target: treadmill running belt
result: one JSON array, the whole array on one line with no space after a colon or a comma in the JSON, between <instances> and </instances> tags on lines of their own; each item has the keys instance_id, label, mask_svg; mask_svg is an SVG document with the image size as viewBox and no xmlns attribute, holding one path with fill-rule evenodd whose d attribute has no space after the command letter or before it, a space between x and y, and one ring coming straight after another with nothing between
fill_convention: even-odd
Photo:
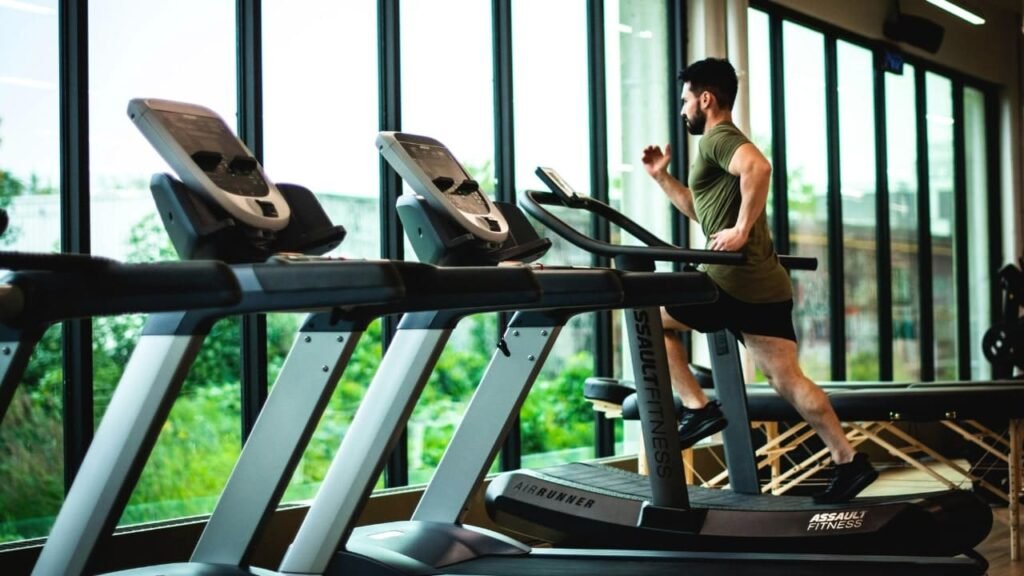
<instances>
[{"instance_id":1,"label":"treadmill running belt","mask_svg":"<svg viewBox=\"0 0 1024 576\"><path fill-rule=\"evenodd\" d=\"M572 463L537 470L539 475L552 477L567 486L640 501L651 499L650 484L646 476L605 465L582 463ZM689 486L689 497L693 508L706 508L767 511L818 510L849 508L849 503L827 505L815 504L809 497L789 496L770 496L738 494L730 490L705 488L697 486ZM854 501L859 507L892 503L892 497L874 497L870 498L859 498ZM904 500L929 496L927 494L900 497Z\"/></svg>"}]
</instances>

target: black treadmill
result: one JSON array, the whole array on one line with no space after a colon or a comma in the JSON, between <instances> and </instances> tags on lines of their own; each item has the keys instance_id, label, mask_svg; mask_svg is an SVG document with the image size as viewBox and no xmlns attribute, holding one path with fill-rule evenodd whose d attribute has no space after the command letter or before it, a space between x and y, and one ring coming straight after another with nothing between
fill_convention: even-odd
<instances>
[{"instance_id":1,"label":"black treadmill","mask_svg":"<svg viewBox=\"0 0 1024 576\"><path fill-rule=\"evenodd\" d=\"M806 553L901 554L937 556L973 555L973 548L987 536L992 524L992 512L976 495L960 490L881 498L861 498L842 504L816 505L810 497L784 496L763 496L755 489L754 493L666 484L665 478L656 474L642 476L605 466L586 464L571 464L536 470L524 470L500 474L489 486L486 498L490 515L499 523L516 531L570 546L613 546L649 549ZM655 237L606 204L575 193L551 169L538 169L538 173L555 193L528 191L522 201L523 207L548 228L584 250L614 258L619 267L652 266L655 260L681 261L664 253L677 249ZM585 237L546 209L546 205L587 210L634 235L651 247L616 246ZM652 502L658 503L658 491L675 491L665 515L655 519L644 514ZM743 404L743 419L734 421L730 415L730 429L749 437L742 386L730 392ZM587 506L568 505L565 494L588 502ZM655 454L647 453L649 470L656 470ZM635 366L641 364L635 344L631 347ZM644 374L637 372L634 379L642 383ZM637 399L642 414L644 401Z\"/></svg>"},{"instance_id":2,"label":"black treadmill","mask_svg":"<svg viewBox=\"0 0 1024 576\"><path fill-rule=\"evenodd\" d=\"M346 450L347 436L332 466L341 483L328 476L278 571L285 574L391 575L434 574L563 574L582 571L598 574L660 575L666 573L707 574L863 574L869 571L885 574L982 574L985 562L969 558L726 553L605 549L533 549L503 534L461 523L469 498L485 474L558 332L569 316L595 307L576 301L577 306L516 313L411 520L354 528L354 514L369 495L367 485L350 481L355 473L342 470L367 452ZM635 346L647 427L648 455L656 454L653 469L674 481L660 484L642 508L642 521L668 532L695 516L670 504L683 491L682 469L657 306L675 301L686 302L686 291L691 291L689 305L706 301L707 278L696 272L658 273L648 270L618 272L623 282L623 300L617 305L603 308L628 308L627 326ZM482 245L480 236L466 234L484 224L491 228L492 207L498 208L514 239L530 241L536 234L514 206L489 201L446 148L434 139L402 133L381 133L377 144L385 158L422 197L400 199L399 212L418 254L441 254L449 247L467 251L472 244ZM582 510L592 510L595 502L567 488L540 496ZM737 259L735 254L695 251L684 253L695 262L705 258L724 262ZM407 410L411 395L377 397L373 385L366 398L399 399L397 410ZM656 283L628 285L630 278L665 279L659 290ZM682 253L674 248L662 252L666 256ZM389 417L387 424L402 423Z\"/></svg>"}]
</instances>

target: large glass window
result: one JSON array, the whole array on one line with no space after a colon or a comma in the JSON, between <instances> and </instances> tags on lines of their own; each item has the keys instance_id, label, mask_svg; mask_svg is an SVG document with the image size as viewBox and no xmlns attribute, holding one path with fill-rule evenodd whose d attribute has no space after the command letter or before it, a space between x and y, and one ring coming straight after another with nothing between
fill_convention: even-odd
<instances>
[{"instance_id":1,"label":"large glass window","mask_svg":"<svg viewBox=\"0 0 1024 576\"><path fill-rule=\"evenodd\" d=\"M676 211L645 171L640 161L644 147L652 144L664 147L668 143L673 126L679 119L675 115L667 116L669 91L674 85L675 72L668 67L668 31L666 19L667 7L665 1L620 0L605 4L605 55L606 59L609 197L612 205L661 238L671 240L671 222ZM637 243L633 238L621 238L624 243ZM619 230L612 230L616 237Z\"/></svg>"},{"instance_id":2,"label":"large glass window","mask_svg":"<svg viewBox=\"0 0 1024 576\"><path fill-rule=\"evenodd\" d=\"M494 127L491 4L472 0L411 0L401 4L402 126L404 131L436 138L448 146L486 192L494 199L495 185L494 162ZM454 332L432 375L408 425L410 483L426 482L438 463L460 417L483 373L497 338L497 324L495 315L479 315L465 318ZM438 34L439 30L456 30L457 34ZM407 248L407 258L415 258L411 249Z\"/></svg>"},{"instance_id":3,"label":"large glass window","mask_svg":"<svg viewBox=\"0 0 1024 576\"><path fill-rule=\"evenodd\" d=\"M794 320L800 347L801 366L810 378L827 379L830 374L829 274L833 272L829 263L827 229L828 224L827 179L828 170L825 95L824 39L821 33L787 21L783 24L784 52L784 76L787 88L785 105L787 156L787 184L790 236L790 252L795 255L818 258L818 271L799 271L792 275L795 301Z\"/></svg>"},{"instance_id":4,"label":"large glass window","mask_svg":"<svg viewBox=\"0 0 1024 576\"><path fill-rule=\"evenodd\" d=\"M0 240L0 248L48 252L60 249L60 205L58 57L58 24L56 0L0 3L0 207L8 212L11 224ZM45 536L64 497L63 461L61 331L58 325L48 330L34 353L0 428L0 542Z\"/></svg>"},{"instance_id":5,"label":"large glass window","mask_svg":"<svg viewBox=\"0 0 1024 576\"><path fill-rule=\"evenodd\" d=\"M956 239L953 135L954 127L952 93L952 82L946 78L930 72L925 75L926 100L927 104L926 118L928 150L929 196L930 217L928 223L931 235L933 299L935 377L940 380L957 379L957 340L956 283L955 267L961 265L954 258Z\"/></svg>"},{"instance_id":6,"label":"large glass window","mask_svg":"<svg viewBox=\"0 0 1024 576\"><path fill-rule=\"evenodd\" d=\"M876 190L875 128L873 122L866 120L874 117L873 59L871 50L839 40L837 44L839 144L843 224L846 361L846 372L848 380L877 380L879 376L878 319L877 291Z\"/></svg>"},{"instance_id":7,"label":"large glass window","mask_svg":"<svg viewBox=\"0 0 1024 576\"><path fill-rule=\"evenodd\" d=\"M345 227L347 235L334 254L347 257L374 258L380 255L379 156L373 142L378 128L377 14L375 3L346 3L323 0L304 2L299 10L293 1L267 0L263 2L262 34L264 167L275 181L300 184L313 191L333 222ZM374 323L360 341L294 475L284 497L286 501L313 497L381 359L380 324ZM302 314L268 314L267 319L268 345L268 377L273 382L290 348ZM333 64L322 73L310 74L310 68L294 64L309 59L311 55L320 55ZM361 54L360 58L347 58L352 54Z\"/></svg>"},{"instance_id":8,"label":"large glass window","mask_svg":"<svg viewBox=\"0 0 1024 576\"><path fill-rule=\"evenodd\" d=\"M772 117L773 103L771 95L771 68L770 25L768 13L753 9L749 9L747 14L748 18L748 62L747 81L749 88L750 132L749 137L770 162L773 157L773 134ZM766 208L769 227L773 226L773 199L770 181Z\"/></svg>"},{"instance_id":9,"label":"large glass window","mask_svg":"<svg viewBox=\"0 0 1024 576\"><path fill-rule=\"evenodd\" d=\"M919 334L920 322L918 224L917 208L918 202L917 152L914 67L906 63L902 75L885 74L887 154L891 251L894 379L899 380L919 380L921 367Z\"/></svg>"},{"instance_id":10,"label":"large glass window","mask_svg":"<svg viewBox=\"0 0 1024 576\"><path fill-rule=\"evenodd\" d=\"M971 369L971 379L983 379L991 376L991 366L982 355L982 337L991 324L991 290L993 272L989 264L990 260L988 237L989 225L988 187L987 168L988 159L985 105L985 94L975 88L967 87L964 91L964 120L966 164L967 230L966 237L968 253L967 257L970 331Z\"/></svg>"},{"instance_id":11,"label":"large glass window","mask_svg":"<svg viewBox=\"0 0 1024 576\"><path fill-rule=\"evenodd\" d=\"M518 190L546 189L533 173L537 166L552 166L579 192L589 193L591 187L587 61L586 1L580 0L548 2L540 0L525 0L512 3L512 16L516 181ZM592 373L593 319L591 315L576 316L563 330L521 412L523 464L530 467L593 455L593 416L589 405L582 397L582 381ZM552 264L590 265L590 256L538 226L539 233L551 239L554 246L542 261ZM558 214L583 232L589 230L589 217L578 210L565 210Z\"/></svg>"},{"instance_id":12,"label":"large glass window","mask_svg":"<svg viewBox=\"0 0 1024 576\"><path fill-rule=\"evenodd\" d=\"M668 7L665 1L621 0L605 3L605 54L606 64L609 196L610 204L665 241L671 241L671 224L678 211L647 173L641 161L643 148L655 144L666 150L673 127L682 119L671 111L679 106L675 77L677 72L669 67L669 30L666 18ZM616 372L631 376L632 370L621 313L613 313L615 361ZM616 228L611 228L611 242L640 245L638 240ZM671 270L671 262L657 263L660 270ZM675 176L683 178L682 165L674 168Z\"/></svg>"},{"instance_id":13,"label":"large glass window","mask_svg":"<svg viewBox=\"0 0 1024 576\"><path fill-rule=\"evenodd\" d=\"M94 253L119 259L141 261L176 258L159 221L148 186L151 174L170 170L128 119L126 109L130 98L145 97L180 100L210 107L234 127L236 115L235 4L228 0L156 0L146 4L146 18L138 18L138 5L128 0L99 0L89 3L91 241ZM207 339L164 428L121 521L131 523L209 512L240 450L240 400L237 320L219 322ZM97 419L102 415L138 336L143 319L137 316L94 320L94 372Z\"/></svg>"}]
</instances>

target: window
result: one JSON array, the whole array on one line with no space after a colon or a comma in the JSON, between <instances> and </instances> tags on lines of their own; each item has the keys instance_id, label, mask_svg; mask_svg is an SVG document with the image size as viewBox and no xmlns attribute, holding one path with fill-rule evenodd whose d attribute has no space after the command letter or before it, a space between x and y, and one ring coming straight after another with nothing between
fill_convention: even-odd
<instances>
[{"instance_id":1,"label":"window","mask_svg":"<svg viewBox=\"0 0 1024 576\"><path fill-rule=\"evenodd\" d=\"M235 26L234 1L162 0L147 3L146 18L139 18L135 3L125 0L98 0L89 4L91 226L93 252L104 256L133 261L176 259L158 218L148 185L151 174L170 170L128 119L126 109L130 98L147 97L187 101L214 109L232 126L236 117ZM219 322L207 338L154 449L121 520L123 524L190 515L210 511L240 451L239 331L237 318ZM94 320L94 372L97 419L102 415L138 336L143 318L133 316Z\"/></svg>"},{"instance_id":2,"label":"window","mask_svg":"<svg viewBox=\"0 0 1024 576\"><path fill-rule=\"evenodd\" d=\"M800 359L803 370L811 379L828 379L830 372L829 274L833 273L828 258L828 239L827 178L828 172L825 91L824 36L820 33L787 21L783 25L784 78L787 86L785 107L786 131L787 184L790 238L790 252L795 255L818 258L818 270L794 272L792 276L794 292L794 321L800 347Z\"/></svg>"},{"instance_id":3,"label":"window","mask_svg":"<svg viewBox=\"0 0 1024 576\"><path fill-rule=\"evenodd\" d=\"M877 298L876 187L875 127L869 119L874 118L873 60L871 50L840 40L837 45L838 108L842 214L843 218L843 247L846 343L846 374L848 380L877 380L879 376L878 302Z\"/></svg>"},{"instance_id":4,"label":"window","mask_svg":"<svg viewBox=\"0 0 1024 576\"><path fill-rule=\"evenodd\" d=\"M488 194L494 199L494 129L491 3L468 0L408 0L401 3L402 113L402 131L437 138L449 148ZM428 481L485 370L497 338L496 314L470 316L460 322L433 372L408 424L409 479L412 484ZM458 34L438 34L439 30L456 29ZM414 259L412 249L407 247L407 258Z\"/></svg>"},{"instance_id":5,"label":"window","mask_svg":"<svg viewBox=\"0 0 1024 576\"><path fill-rule=\"evenodd\" d=\"M753 9L748 9L748 65L747 78L750 94L755 97L749 98L750 120L750 138L770 162L773 157L773 136L772 113L774 104L771 96L771 74L770 24L768 13ZM766 210L769 227L773 226L773 196L770 182Z\"/></svg>"},{"instance_id":6,"label":"window","mask_svg":"<svg viewBox=\"0 0 1024 576\"><path fill-rule=\"evenodd\" d=\"M917 153L914 68L911 64L905 64L903 75L885 74L887 154L892 277L893 281L892 296L894 378L898 381L919 380L921 367L919 334L920 322L918 224L917 209L918 201Z\"/></svg>"},{"instance_id":7,"label":"window","mask_svg":"<svg viewBox=\"0 0 1024 576\"><path fill-rule=\"evenodd\" d=\"M978 89L967 86L964 90L964 121L966 162L967 232L965 236L968 246L968 280L970 332L971 366L970 374L972 379L983 379L991 377L991 365L985 360L981 350L982 337L991 324L991 289L994 272L991 268L988 239L989 219L987 166L989 153L987 147L985 104L985 95Z\"/></svg>"},{"instance_id":8,"label":"window","mask_svg":"<svg viewBox=\"0 0 1024 576\"><path fill-rule=\"evenodd\" d=\"M60 249L60 180L57 1L0 3L0 207L8 211L11 225L0 240L0 247L9 250L52 251ZM36 349L0 427L0 511L0 542L46 535L64 498L61 327L50 327Z\"/></svg>"},{"instance_id":9,"label":"window","mask_svg":"<svg viewBox=\"0 0 1024 576\"><path fill-rule=\"evenodd\" d=\"M609 194L610 204L662 239L671 240L671 223L676 211L647 173L640 161L644 147L653 144L664 147L669 140L673 123L680 121L678 116L667 114L677 103L669 103L668 96L674 85L675 71L668 68L669 34L665 17L668 9L664 1L623 0L605 4L605 42L608 120ZM635 239L623 237L622 242L637 243ZM619 231L613 230L613 241L619 242L614 236Z\"/></svg>"},{"instance_id":10,"label":"window","mask_svg":"<svg viewBox=\"0 0 1024 576\"><path fill-rule=\"evenodd\" d=\"M928 153L929 195L930 217L928 223L931 235L933 304L935 377L939 380L952 380L957 378L957 328L955 267L964 264L954 261L955 246L959 239L955 237L956 222L954 218L954 158L953 135L954 131L952 81L929 71L925 76L926 101L927 105L926 117Z\"/></svg>"},{"instance_id":11,"label":"window","mask_svg":"<svg viewBox=\"0 0 1024 576\"><path fill-rule=\"evenodd\" d=\"M665 150L675 123L682 121L677 112L680 105L675 70L671 69L668 61L669 51L668 7L665 1L620 0L605 3L605 45L607 100L609 199L611 205L666 242L672 240L672 226L677 210L647 173L641 161L643 148L655 144ZM632 380L632 367L620 310L612 313L616 373ZM638 240L616 228L611 228L611 242L627 244L641 244ZM657 269L672 270L672 263L660 262ZM674 166L675 174L682 178L682 166Z\"/></svg>"},{"instance_id":12,"label":"window","mask_svg":"<svg viewBox=\"0 0 1024 576\"><path fill-rule=\"evenodd\" d=\"M526 0L512 3L512 18L516 181L519 192L529 189L547 190L533 173L537 166L554 167L578 192L591 192L588 90L587 17L586 3L582 0L554 2ZM522 461L524 466L538 466L593 456L593 412L582 396L582 381L593 372L593 315L575 316L563 330L521 412ZM551 238L553 247L542 261L558 265L590 265L590 256L537 225L539 234ZM589 231L589 216L581 211L563 210L557 214L582 231Z\"/></svg>"},{"instance_id":13,"label":"window","mask_svg":"<svg viewBox=\"0 0 1024 576\"><path fill-rule=\"evenodd\" d=\"M314 192L333 223L346 227L346 238L333 254L346 257L375 258L380 255L379 156L373 142L378 128L377 15L375 3L341 3L328 0L305 1L299 10L294 3L277 0L263 1L262 30L264 168L276 181L300 184ZM284 501L312 499L381 360L381 327L379 321L368 327L352 356L284 495ZM303 314L267 314L268 379L274 382L294 339ZM312 74L313 68L294 64L311 58L314 54L331 65Z\"/></svg>"}]
</instances>

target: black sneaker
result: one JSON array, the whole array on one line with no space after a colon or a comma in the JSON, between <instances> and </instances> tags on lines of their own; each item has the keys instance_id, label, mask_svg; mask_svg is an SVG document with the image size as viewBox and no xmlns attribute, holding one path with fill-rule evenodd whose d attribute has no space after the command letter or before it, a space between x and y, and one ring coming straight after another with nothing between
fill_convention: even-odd
<instances>
[{"instance_id":1,"label":"black sneaker","mask_svg":"<svg viewBox=\"0 0 1024 576\"><path fill-rule=\"evenodd\" d=\"M720 409L720 404L716 401L711 401L701 409L684 408L678 427L678 432L682 449L689 448L702 439L724 429L728 423Z\"/></svg>"},{"instance_id":2,"label":"black sneaker","mask_svg":"<svg viewBox=\"0 0 1024 576\"><path fill-rule=\"evenodd\" d=\"M814 502L818 504L836 503L849 501L875 480L878 476L878 472L872 467L866 454L858 452L851 461L845 464L836 465L833 476L825 490L813 496Z\"/></svg>"}]
</instances>

